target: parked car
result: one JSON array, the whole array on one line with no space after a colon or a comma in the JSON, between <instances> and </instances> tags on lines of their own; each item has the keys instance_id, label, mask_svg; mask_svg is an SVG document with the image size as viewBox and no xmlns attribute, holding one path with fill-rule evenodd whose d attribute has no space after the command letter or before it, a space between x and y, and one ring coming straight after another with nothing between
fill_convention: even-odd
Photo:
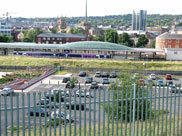
<instances>
[{"instance_id":1,"label":"parked car","mask_svg":"<svg viewBox=\"0 0 182 136\"><path fill-rule=\"evenodd\" d=\"M65 88L74 88L74 84L73 86L70 81L68 81L65 86Z\"/></svg>"},{"instance_id":2,"label":"parked car","mask_svg":"<svg viewBox=\"0 0 182 136\"><path fill-rule=\"evenodd\" d=\"M145 80L143 79L139 79L138 82L139 85L145 85Z\"/></svg>"},{"instance_id":3,"label":"parked car","mask_svg":"<svg viewBox=\"0 0 182 136\"><path fill-rule=\"evenodd\" d=\"M149 78L153 80L156 80L156 75L154 74L150 74Z\"/></svg>"},{"instance_id":4,"label":"parked car","mask_svg":"<svg viewBox=\"0 0 182 136\"><path fill-rule=\"evenodd\" d=\"M170 92L173 93L177 93L178 91L178 89L176 85L174 83L173 85L169 87Z\"/></svg>"},{"instance_id":5,"label":"parked car","mask_svg":"<svg viewBox=\"0 0 182 136\"><path fill-rule=\"evenodd\" d=\"M62 89L58 91L57 94L59 95L60 92L63 97L64 95L67 96L71 95L69 91L65 89Z\"/></svg>"},{"instance_id":6,"label":"parked car","mask_svg":"<svg viewBox=\"0 0 182 136\"><path fill-rule=\"evenodd\" d=\"M71 103L66 103L66 105L67 109L71 108L71 110L84 110L85 108L85 104L84 103L76 102L72 101Z\"/></svg>"},{"instance_id":7,"label":"parked car","mask_svg":"<svg viewBox=\"0 0 182 136\"><path fill-rule=\"evenodd\" d=\"M14 95L14 90L10 88L4 88L3 90L2 88L1 95L3 96L7 96Z\"/></svg>"},{"instance_id":8,"label":"parked car","mask_svg":"<svg viewBox=\"0 0 182 136\"><path fill-rule=\"evenodd\" d=\"M157 86L164 86L164 84L163 80L158 80L157 82Z\"/></svg>"},{"instance_id":9,"label":"parked car","mask_svg":"<svg viewBox=\"0 0 182 136\"><path fill-rule=\"evenodd\" d=\"M46 93L45 98L46 99L50 100L49 99L52 101L54 101L54 96L56 99L56 95L55 95L51 93ZM65 97L63 96L65 95L61 95L61 102L64 102L66 100L67 101Z\"/></svg>"},{"instance_id":10,"label":"parked car","mask_svg":"<svg viewBox=\"0 0 182 136\"><path fill-rule=\"evenodd\" d=\"M90 93L86 90L77 90L76 92L76 96L79 97L85 97L83 96L88 97L90 96Z\"/></svg>"},{"instance_id":11,"label":"parked car","mask_svg":"<svg viewBox=\"0 0 182 136\"><path fill-rule=\"evenodd\" d=\"M101 77L101 73L100 72L96 72L95 75L95 77Z\"/></svg>"},{"instance_id":12,"label":"parked car","mask_svg":"<svg viewBox=\"0 0 182 136\"><path fill-rule=\"evenodd\" d=\"M97 89L99 87L97 82L95 81L91 83L90 89Z\"/></svg>"},{"instance_id":13,"label":"parked car","mask_svg":"<svg viewBox=\"0 0 182 136\"><path fill-rule=\"evenodd\" d=\"M80 77L85 77L86 76L86 72L81 71L79 74Z\"/></svg>"},{"instance_id":14,"label":"parked car","mask_svg":"<svg viewBox=\"0 0 182 136\"><path fill-rule=\"evenodd\" d=\"M85 81L85 84L90 83L92 83L93 79L92 77L88 76Z\"/></svg>"},{"instance_id":15,"label":"parked car","mask_svg":"<svg viewBox=\"0 0 182 136\"><path fill-rule=\"evenodd\" d=\"M70 77L64 77L62 81L64 83L68 83L66 82L70 81Z\"/></svg>"},{"instance_id":16,"label":"parked car","mask_svg":"<svg viewBox=\"0 0 182 136\"><path fill-rule=\"evenodd\" d=\"M164 85L171 87L169 86L173 86L173 81L171 80L166 80L166 84Z\"/></svg>"},{"instance_id":17,"label":"parked car","mask_svg":"<svg viewBox=\"0 0 182 136\"><path fill-rule=\"evenodd\" d=\"M166 74L165 77L166 80L172 80L172 75L170 74Z\"/></svg>"},{"instance_id":18,"label":"parked car","mask_svg":"<svg viewBox=\"0 0 182 136\"><path fill-rule=\"evenodd\" d=\"M109 76L108 72L104 72L100 75L103 77L109 77Z\"/></svg>"},{"instance_id":19,"label":"parked car","mask_svg":"<svg viewBox=\"0 0 182 136\"><path fill-rule=\"evenodd\" d=\"M49 104L49 99L42 99L36 104L39 105L44 105L47 104L45 105Z\"/></svg>"},{"instance_id":20,"label":"parked car","mask_svg":"<svg viewBox=\"0 0 182 136\"><path fill-rule=\"evenodd\" d=\"M27 114L30 116L34 116L34 112L35 114L35 116L42 116L42 117L49 116L48 112L41 108L37 107L33 108L30 108L30 110ZM40 111L40 115L39 114Z\"/></svg>"},{"instance_id":21,"label":"parked car","mask_svg":"<svg viewBox=\"0 0 182 136\"><path fill-rule=\"evenodd\" d=\"M107 78L103 78L102 83L103 84L110 84L109 79Z\"/></svg>"},{"instance_id":22,"label":"parked car","mask_svg":"<svg viewBox=\"0 0 182 136\"><path fill-rule=\"evenodd\" d=\"M110 78L116 78L117 77L116 72L111 72L110 74Z\"/></svg>"},{"instance_id":23,"label":"parked car","mask_svg":"<svg viewBox=\"0 0 182 136\"><path fill-rule=\"evenodd\" d=\"M58 110L57 109L55 113L55 111L51 112L51 119L54 120L54 119L59 120L60 117L62 122L63 120L63 123L66 119L67 122L72 121L70 122L74 122L73 118L70 114L66 114L66 116L64 112L59 113L61 112Z\"/></svg>"}]
</instances>

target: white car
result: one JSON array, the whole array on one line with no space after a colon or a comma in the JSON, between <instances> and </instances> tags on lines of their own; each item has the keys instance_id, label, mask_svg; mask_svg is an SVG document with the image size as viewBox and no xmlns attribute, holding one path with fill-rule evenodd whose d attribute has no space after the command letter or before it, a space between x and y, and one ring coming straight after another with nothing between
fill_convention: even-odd
<instances>
[{"instance_id":1,"label":"white car","mask_svg":"<svg viewBox=\"0 0 182 136\"><path fill-rule=\"evenodd\" d=\"M153 80L156 80L156 75L154 74L150 74L149 78Z\"/></svg>"},{"instance_id":2,"label":"white car","mask_svg":"<svg viewBox=\"0 0 182 136\"><path fill-rule=\"evenodd\" d=\"M71 118L73 117L68 114L66 116L64 112L61 112L60 114L59 110L56 110L56 112L52 111L54 112L51 112L51 119L54 120L54 119L59 120L60 117L62 122L63 121L66 119L67 122L72 121L70 122L74 122L73 118Z\"/></svg>"},{"instance_id":3,"label":"white car","mask_svg":"<svg viewBox=\"0 0 182 136\"><path fill-rule=\"evenodd\" d=\"M2 92L1 90L1 95L4 96L6 95L7 96L13 95L14 94L14 90L10 88L3 88Z\"/></svg>"},{"instance_id":4,"label":"white car","mask_svg":"<svg viewBox=\"0 0 182 136\"><path fill-rule=\"evenodd\" d=\"M76 92L76 96L79 97L79 96L84 97L84 96L89 97L90 95L91 94L85 90L79 90L77 91ZM86 93L84 92L86 91Z\"/></svg>"}]
</instances>

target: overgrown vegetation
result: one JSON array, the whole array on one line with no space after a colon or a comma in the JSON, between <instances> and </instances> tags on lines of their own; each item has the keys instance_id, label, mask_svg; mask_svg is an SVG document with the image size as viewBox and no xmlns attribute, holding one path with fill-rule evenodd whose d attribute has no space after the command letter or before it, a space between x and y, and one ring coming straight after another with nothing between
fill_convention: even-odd
<instances>
[{"instance_id":1,"label":"overgrown vegetation","mask_svg":"<svg viewBox=\"0 0 182 136\"><path fill-rule=\"evenodd\" d=\"M13 81L13 77L5 77L0 79L0 84L3 84L8 82Z\"/></svg>"},{"instance_id":2,"label":"overgrown vegetation","mask_svg":"<svg viewBox=\"0 0 182 136\"><path fill-rule=\"evenodd\" d=\"M54 66L55 63L61 66L79 68L101 68L118 69L125 70L123 69L131 70L135 70L136 68L137 67L141 69L148 70L162 70L177 71L181 71L182 69L182 62L172 61L152 61L146 62L146 66L144 68L143 63L145 62L141 61L136 61L116 60L109 60L87 59L68 59L48 58L39 58L23 56L1 56L0 59L0 66L32 66L36 67L37 65L40 66Z\"/></svg>"}]
</instances>

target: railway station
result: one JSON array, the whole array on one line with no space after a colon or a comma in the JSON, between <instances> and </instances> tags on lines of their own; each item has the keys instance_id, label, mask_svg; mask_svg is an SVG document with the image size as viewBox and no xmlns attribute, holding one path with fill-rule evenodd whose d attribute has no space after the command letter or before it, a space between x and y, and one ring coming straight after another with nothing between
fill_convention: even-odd
<instances>
[{"instance_id":1,"label":"railway station","mask_svg":"<svg viewBox=\"0 0 182 136\"><path fill-rule=\"evenodd\" d=\"M76 42L63 44L59 44L29 43L0 43L0 55L15 55L36 56L54 57L73 58L98 58L119 59L128 59L135 60L146 59L150 60L165 59L165 55L163 50L158 49L140 48L131 48L123 45L112 43L107 42L89 41L82 41L80 42Z\"/></svg>"}]
</instances>

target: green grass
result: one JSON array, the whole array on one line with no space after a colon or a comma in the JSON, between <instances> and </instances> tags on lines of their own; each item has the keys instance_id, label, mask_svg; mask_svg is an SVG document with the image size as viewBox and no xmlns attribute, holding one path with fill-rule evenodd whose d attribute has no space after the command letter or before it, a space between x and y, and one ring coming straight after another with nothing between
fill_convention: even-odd
<instances>
[{"instance_id":1,"label":"green grass","mask_svg":"<svg viewBox=\"0 0 182 136\"><path fill-rule=\"evenodd\" d=\"M147 129L145 129L145 121L143 121L143 128L142 126L142 122L136 120L135 125L135 135L137 135L137 129L138 131L138 135L140 136L142 132L144 136L146 131L147 136L151 135L157 135L159 129L159 136L165 136L165 132L168 136L174 135L177 136L177 126L178 124L177 116L176 114L175 121L175 128L173 132L174 119L173 115L171 119L168 113L167 122L167 129L166 126L166 114L164 114L163 119L163 124L162 121L162 117L160 114L159 119L159 127L158 124L158 117L157 115L154 123L154 120L151 120L151 128L149 120L147 120ZM96 136L97 136L99 132L102 136L104 132L106 136L112 136L116 135L117 129L116 130L117 126L115 121L113 127L111 122L108 129L107 125L106 125L105 126L105 131L103 131L104 129L103 124L100 125L100 132L98 128L99 127L97 123L95 127L97 129L95 130ZM126 126L124 122L121 126L121 124L119 120L118 129L118 134L121 135L121 130L123 130L123 134L124 136L126 132L127 134L127 136L129 136L130 133L129 133L132 128L130 128L130 124L128 122ZM84 136L84 130L86 127L86 135L89 135L89 128L88 123L85 128L83 123L82 125L81 130L81 135ZM71 136L74 136L74 132L76 132L76 135L78 136L79 134L79 127L78 125L75 131L73 125L71 127ZM181 135L181 118L179 118L179 135ZM66 128L66 136L69 136L69 123L68 126ZM91 129L91 136L94 136L94 128L92 124ZM36 135L39 135L39 126L37 126L36 129ZM64 127L62 127L61 130L61 134L63 135L65 134ZM34 134L34 129L32 126L31 131L31 136L35 135ZM59 127L57 127L56 130L56 135L59 135ZM44 136L45 134L45 128L42 128L42 135ZM54 130L52 127L51 132L51 134L54 135ZM49 127L47 127L47 134L49 134ZM24 136L28 136L28 131L26 128L26 135ZM20 135L18 136L23 136L22 134L22 130L20 130ZM114 134L112 134L112 129L114 126ZM14 136L16 136L16 131L14 131ZM109 129L109 135L107 133ZM163 134L162 131L162 126L163 128ZM107 120L106 119L106 124L107 124ZM154 130L155 130L155 134L154 134ZM131 125L132 127L132 122ZM155 128L154 126L155 123ZM170 126L171 124L171 128ZM126 130L128 131L125 131Z\"/></svg>"},{"instance_id":2,"label":"green grass","mask_svg":"<svg viewBox=\"0 0 182 136\"><path fill-rule=\"evenodd\" d=\"M143 62L144 61L136 61L116 60L108 60L88 59L68 59L48 58L39 58L23 56L1 56L0 59L0 65L3 66L51 66L58 65L68 67L72 67L91 68L104 68L123 69L136 69L159 70L166 70L181 71L182 69L182 62L160 61L162 62L156 61L144 62L146 63L146 67L144 69Z\"/></svg>"}]
</instances>

